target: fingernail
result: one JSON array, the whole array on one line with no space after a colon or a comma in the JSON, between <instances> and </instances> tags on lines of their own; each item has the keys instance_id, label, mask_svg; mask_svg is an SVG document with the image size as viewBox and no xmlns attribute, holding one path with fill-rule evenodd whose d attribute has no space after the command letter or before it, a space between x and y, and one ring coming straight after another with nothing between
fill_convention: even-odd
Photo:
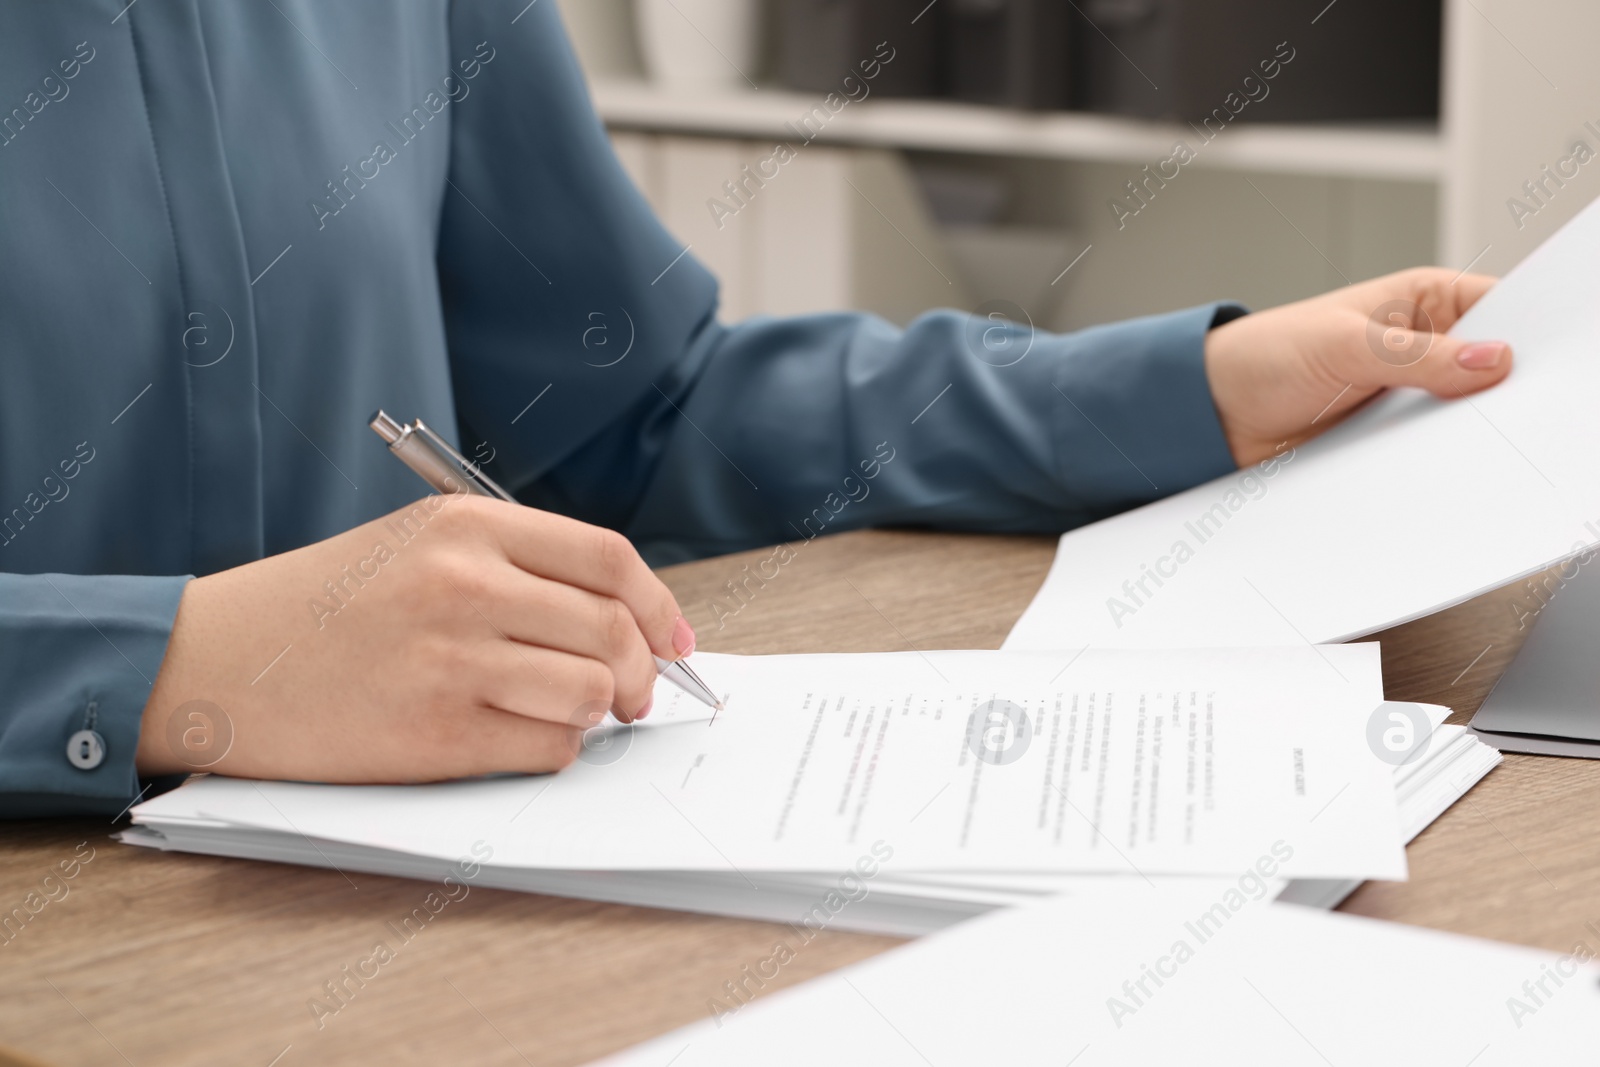
<instances>
[{"instance_id":1,"label":"fingernail","mask_svg":"<svg viewBox=\"0 0 1600 1067\"><path fill-rule=\"evenodd\" d=\"M1472 370L1490 369L1499 365L1508 346L1502 342L1485 342L1469 346L1458 353L1458 362L1464 368Z\"/></svg>"},{"instance_id":2,"label":"fingernail","mask_svg":"<svg viewBox=\"0 0 1600 1067\"><path fill-rule=\"evenodd\" d=\"M635 721L641 720L648 716L653 707L653 694L644 706L634 716Z\"/></svg>"},{"instance_id":3,"label":"fingernail","mask_svg":"<svg viewBox=\"0 0 1600 1067\"><path fill-rule=\"evenodd\" d=\"M674 625L672 637L672 645L681 657L686 657L694 651L696 640L695 634L692 628L685 618L678 616Z\"/></svg>"}]
</instances>

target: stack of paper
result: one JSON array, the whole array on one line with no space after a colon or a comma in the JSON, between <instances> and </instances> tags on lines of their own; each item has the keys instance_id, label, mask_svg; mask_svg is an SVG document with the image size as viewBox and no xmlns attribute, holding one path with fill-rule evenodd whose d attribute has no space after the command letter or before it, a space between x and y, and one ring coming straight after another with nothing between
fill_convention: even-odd
<instances>
[{"instance_id":1,"label":"stack of paper","mask_svg":"<svg viewBox=\"0 0 1600 1067\"><path fill-rule=\"evenodd\" d=\"M1368 746L1368 722L1383 698L1377 647L1103 652L1071 655L957 652L775 657L697 656L697 665L726 695L726 708L716 715L664 683L647 724L609 728L574 766L558 775L395 787L336 786L204 778L136 807L125 840L141 845L427 878L470 859L478 884L620 902L909 935L1105 876L1236 876L1251 869L1273 890L1289 879L1314 880L1321 898L1339 884L1405 877L1403 841L1491 766L1471 739L1440 733L1402 773L1418 790L1396 793L1396 771Z\"/></svg>"},{"instance_id":2,"label":"stack of paper","mask_svg":"<svg viewBox=\"0 0 1600 1067\"><path fill-rule=\"evenodd\" d=\"M1153 888L1134 881L1109 891L1082 891L982 918L753 1003L749 1002L782 963L707 991L706 1019L603 1062L614 1067L702 1067L849 1062L926 1067L930 1064L1144 1065L1190 1063L1270 1063L1286 1067L1454 1065L1485 1067L1592 1061L1600 969L1588 962L1600 945L1600 927L1586 929L1571 954L1561 955L1276 903L1233 905L1227 887L1198 884Z\"/></svg>"},{"instance_id":3,"label":"stack of paper","mask_svg":"<svg viewBox=\"0 0 1600 1067\"><path fill-rule=\"evenodd\" d=\"M1394 770L1394 776L1402 828L1406 841L1411 841L1504 759L1498 750L1479 741L1465 726L1442 725L1450 709L1441 706L1423 704L1414 706L1424 710L1434 728L1426 747ZM1359 880L1305 879L1291 882L1277 895L1279 901L1333 909L1360 886Z\"/></svg>"},{"instance_id":4,"label":"stack of paper","mask_svg":"<svg viewBox=\"0 0 1600 1067\"><path fill-rule=\"evenodd\" d=\"M1497 750L1478 741L1465 727L1442 725L1450 709L1438 705L1416 704L1434 731L1393 773L1403 837L1409 843L1503 759ZM1107 881L1102 877L1027 874L1003 878L996 875L978 876L885 875L884 886L906 892L912 886L969 904L973 915L996 907L1026 904L1055 894L1079 891ZM1311 907L1333 909L1358 888L1362 879L1280 878L1265 878L1258 894ZM1148 881L1165 882L1159 875Z\"/></svg>"}]
</instances>

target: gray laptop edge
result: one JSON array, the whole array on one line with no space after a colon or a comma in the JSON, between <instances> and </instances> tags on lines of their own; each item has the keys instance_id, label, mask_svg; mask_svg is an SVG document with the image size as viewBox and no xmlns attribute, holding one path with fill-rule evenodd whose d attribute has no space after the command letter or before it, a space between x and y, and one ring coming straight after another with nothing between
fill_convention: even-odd
<instances>
[{"instance_id":1,"label":"gray laptop edge","mask_svg":"<svg viewBox=\"0 0 1600 1067\"><path fill-rule=\"evenodd\" d=\"M1600 561L1593 552L1571 559L1547 580L1540 594L1546 605L1527 621L1534 628L1515 659L1473 718L1470 725L1483 741L1503 751L1600 759L1600 573Z\"/></svg>"}]
</instances>

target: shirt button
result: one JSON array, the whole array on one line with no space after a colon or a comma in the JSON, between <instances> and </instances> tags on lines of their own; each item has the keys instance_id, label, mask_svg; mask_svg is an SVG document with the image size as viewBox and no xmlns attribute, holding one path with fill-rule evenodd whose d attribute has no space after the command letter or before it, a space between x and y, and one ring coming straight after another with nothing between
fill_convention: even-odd
<instances>
[{"instance_id":1,"label":"shirt button","mask_svg":"<svg viewBox=\"0 0 1600 1067\"><path fill-rule=\"evenodd\" d=\"M101 765L105 756L105 743L100 734L92 730L81 730L71 736L67 744L67 757L74 766L81 770L92 770Z\"/></svg>"}]
</instances>

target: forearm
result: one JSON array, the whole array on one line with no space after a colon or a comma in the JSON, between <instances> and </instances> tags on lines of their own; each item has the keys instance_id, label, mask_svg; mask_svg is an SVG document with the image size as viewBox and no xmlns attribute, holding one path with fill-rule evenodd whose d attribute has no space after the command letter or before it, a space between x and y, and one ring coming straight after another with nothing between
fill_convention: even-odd
<instances>
[{"instance_id":1,"label":"forearm","mask_svg":"<svg viewBox=\"0 0 1600 1067\"><path fill-rule=\"evenodd\" d=\"M1206 331L1240 311L1221 304L1069 334L989 334L994 324L950 311L926 315L903 331L870 316L842 314L705 327L688 353L634 411L525 494L528 501L622 528L657 564L875 524L919 524L970 530L1058 532L1206 481L1234 467L1208 391L1203 354Z\"/></svg>"}]
</instances>

